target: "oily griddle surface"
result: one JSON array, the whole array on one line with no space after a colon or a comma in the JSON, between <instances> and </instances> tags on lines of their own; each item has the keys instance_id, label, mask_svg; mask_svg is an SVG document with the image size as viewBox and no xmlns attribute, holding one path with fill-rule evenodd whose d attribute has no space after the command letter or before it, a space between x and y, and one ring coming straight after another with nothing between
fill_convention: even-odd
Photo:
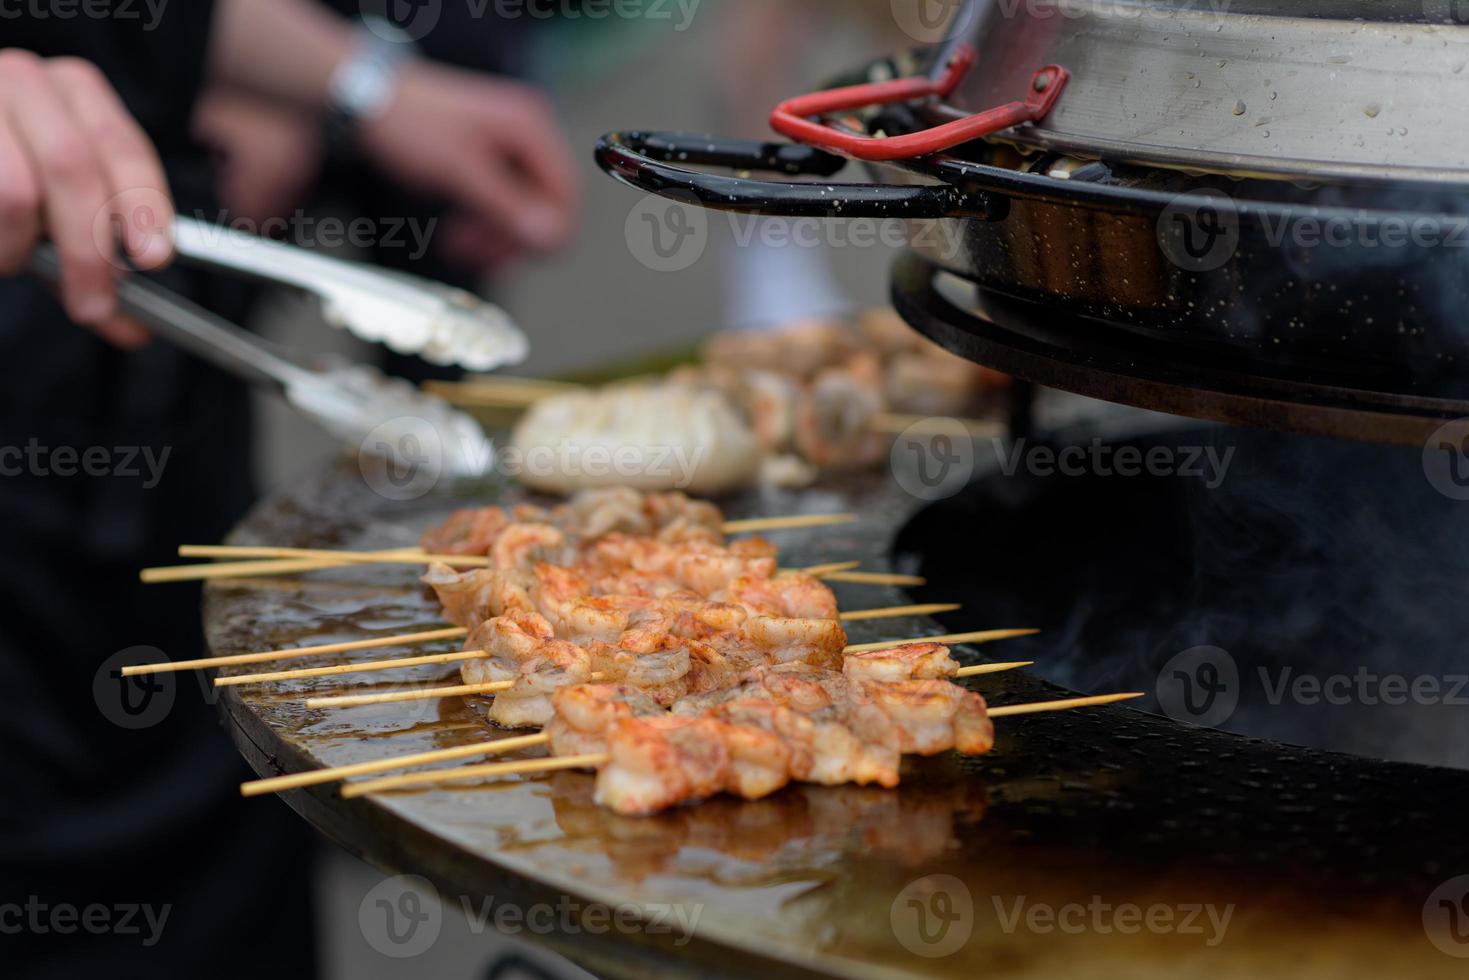
<instances>
[{"instance_id":1,"label":"oily griddle surface","mask_svg":"<svg viewBox=\"0 0 1469 980\"><path fill-rule=\"evenodd\" d=\"M448 907L467 903L678 906L695 933L574 929L536 937L603 975L785 975L1010 977L1173 976L1461 976L1464 964L1432 946L1422 917L1433 889L1469 869L1460 823L1469 800L1469 773L1373 762L1192 728L1123 707L1000 721L997 750L980 760L947 755L907 762L901 789L792 787L755 804L726 798L644 819L621 818L592 804L592 776L571 772L342 801L332 786L287 793L284 800L331 838L385 870L422 875L434 883ZM346 693L456 677L454 669L436 667L219 691L225 724L254 770L269 775L503 737L464 699L331 710L305 710L307 693ZM205 626L215 655L399 633L438 625L437 606L409 568L383 566L327 572L290 580L215 583L206 592ZM453 507L513 499L520 491L483 483L458 495L395 503L372 493L354 467L341 464L255 509L231 542L356 548L405 544ZM785 566L854 559L881 570L894 534L920 505L880 473L797 493L754 493L724 502L731 517L854 510L863 516L857 525L779 534ZM970 682L996 704L1062 696L1061 690L1018 672ZM853 642L941 632L930 620L850 624ZM897 589L838 585L843 609L903 603ZM303 666L449 649L442 645L302 660ZM1004 562L956 526L951 544L983 562ZM1200 906L1232 907L1222 940ZM1014 659L1000 643L984 649L984 659ZM967 629L1030 624L968 622Z\"/></svg>"}]
</instances>

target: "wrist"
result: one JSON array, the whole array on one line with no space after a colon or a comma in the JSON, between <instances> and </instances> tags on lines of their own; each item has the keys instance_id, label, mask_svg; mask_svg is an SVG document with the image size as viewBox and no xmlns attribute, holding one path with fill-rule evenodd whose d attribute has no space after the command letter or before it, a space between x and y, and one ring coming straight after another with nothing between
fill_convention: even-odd
<instances>
[{"instance_id":1,"label":"wrist","mask_svg":"<svg viewBox=\"0 0 1469 980\"><path fill-rule=\"evenodd\" d=\"M340 61L331 74L327 90L326 108L323 117L323 132L327 146L331 151L355 146L364 130L385 115L397 99L405 70L415 60L416 50L409 36L381 18L368 17L356 31L350 52Z\"/></svg>"}]
</instances>

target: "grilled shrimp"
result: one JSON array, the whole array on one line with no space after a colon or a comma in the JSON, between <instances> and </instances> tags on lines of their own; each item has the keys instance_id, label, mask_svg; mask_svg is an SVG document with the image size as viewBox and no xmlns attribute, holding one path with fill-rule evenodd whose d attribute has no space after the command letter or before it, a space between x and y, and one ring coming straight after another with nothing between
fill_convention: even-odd
<instances>
[{"instance_id":1,"label":"grilled shrimp","mask_svg":"<svg viewBox=\"0 0 1469 980\"><path fill-rule=\"evenodd\" d=\"M642 692L630 686L610 684L585 684L562 687L551 696L555 717L546 727L552 755L579 755L606 751L606 731L615 720L627 717L649 717L663 714L662 709Z\"/></svg>"},{"instance_id":2,"label":"grilled shrimp","mask_svg":"<svg viewBox=\"0 0 1469 980\"><path fill-rule=\"evenodd\" d=\"M631 650L622 644L594 643L589 647L593 660L593 669L605 679L613 680L639 688L648 696L663 706L671 705L688 693L688 678L691 668L691 659L688 646L676 637L666 635L640 650Z\"/></svg>"},{"instance_id":3,"label":"grilled shrimp","mask_svg":"<svg viewBox=\"0 0 1469 980\"><path fill-rule=\"evenodd\" d=\"M739 603L757 615L774 615L794 618L836 620L838 611L836 597L829 587L813 577L799 573L786 573L772 577L742 576L731 581L727 588L711 597L725 601Z\"/></svg>"},{"instance_id":4,"label":"grilled shrimp","mask_svg":"<svg viewBox=\"0 0 1469 980\"><path fill-rule=\"evenodd\" d=\"M497 538L511 524L511 519L501 507L456 510L444 523L428 530L420 537L420 544L429 554L468 555L486 555Z\"/></svg>"},{"instance_id":5,"label":"grilled shrimp","mask_svg":"<svg viewBox=\"0 0 1469 980\"><path fill-rule=\"evenodd\" d=\"M552 720L554 713L551 697L559 688L572 684L585 684L591 673L591 658L588 652L568 642L551 640L542 644L538 655L522 663L513 678L513 687L496 695L488 713L489 719L505 727L512 728L544 726Z\"/></svg>"},{"instance_id":6,"label":"grilled shrimp","mask_svg":"<svg viewBox=\"0 0 1469 980\"><path fill-rule=\"evenodd\" d=\"M679 532L692 534L695 527L722 537L723 515L716 506L706 501L696 500L680 492L675 491L662 493L648 493L644 499L643 508L653 526L662 531L676 527Z\"/></svg>"},{"instance_id":7,"label":"grilled shrimp","mask_svg":"<svg viewBox=\"0 0 1469 980\"><path fill-rule=\"evenodd\" d=\"M745 625L743 632L750 643L773 663L802 662L813 666L839 668L847 640L845 632L836 620L768 617L752 617Z\"/></svg>"},{"instance_id":8,"label":"grilled shrimp","mask_svg":"<svg viewBox=\"0 0 1469 980\"><path fill-rule=\"evenodd\" d=\"M555 514L559 525L573 529L582 539L593 540L615 532L637 535L652 533L653 527L644 511L644 495L626 486L583 491L574 496L570 502L556 509Z\"/></svg>"},{"instance_id":9,"label":"grilled shrimp","mask_svg":"<svg viewBox=\"0 0 1469 980\"><path fill-rule=\"evenodd\" d=\"M850 654L845 657L842 664L843 674L851 680L885 682L949 678L956 675L960 665L950 656L948 646L930 643L915 643L887 649Z\"/></svg>"},{"instance_id":10,"label":"grilled shrimp","mask_svg":"<svg viewBox=\"0 0 1469 980\"><path fill-rule=\"evenodd\" d=\"M614 722L608 732L609 761L598 772L593 800L623 815L649 814L679 803L691 802L717 793L729 782L730 758L719 723L711 720L670 716L646 719L624 719Z\"/></svg>"},{"instance_id":11,"label":"grilled shrimp","mask_svg":"<svg viewBox=\"0 0 1469 980\"><path fill-rule=\"evenodd\" d=\"M520 670L521 665L538 656L544 644L555 639L554 629L545 618L534 612L516 612L486 620L473 629L466 641L465 650L483 650L488 656L484 659L465 661L461 667L461 676L466 684L476 684L515 680Z\"/></svg>"},{"instance_id":12,"label":"grilled shrimp","mask_svg":"<svg viewBox=\"0 0 1469 980\"><path fill-rule=\"evenodd\" d=\"M740 401L759 445L768 453L783 452L789 447L794 436L796 404L799 396L799 387L791 377L775 372L755 369L745 372L739 393Z\"/></svg>"},{"instance_id":13,"label":"grilled shrimp","mask_svg":"<svg viewBox=\"0 0 1469 980\"><path fill-rule=\"evenodd\" d=\"M824 371L815 378L800 400L796 416L796 447L809 462L822 467L867 466L881 457L886 444L875 428L875 420L885 409L882 385L876 366L863 361L852 366Z\"/></svg>"},{"instance_id":14,"label":"grilled shrimp","mask_svg":"<svg viewBox=\"0 0 1469 980\"><path fill-rule=\"evenodd\" d=\"M862 690L867 698L890 717L897 732L899 749L906 753L929 755L953 749L965 754L981 754L990 750L993 743L993 729L982 696L943 680L917 680L864 686Z\"/></svg>"},{"instance_id":15,"label":"grilled shrimp","mask_svg":"<svg viewBox=\"0 0 1469 980\"><path fill-rule=\"evenodd\" d=\"M781 758L781 764L791 778L802 781L808 779L815 763L815 725L806 717L784 706L771 701L748 699L734 701L714 707L708 715L731 726L762 730L778 737L786 749Z\"/></svg>"},{"instance_id":16,"label":"grilled shrimp","mask_svg":"<svg viewBox=\"0 0 1469 980\"><path fill-rule=\"evenodd\" d=\"M501 569L516 569L527 572L532 571L537 563L566 564L567 536L559 529L549 524L515 524L504 530L495 541L489 552L494 566Z\"/></svg>"},{"instance_id":17,"label":"grilled shrimp","mask_svg":"<svg viewBox=\"0 0 1469 980\"><path fill-rule=\"evenodd\" d=\"M501 592L506 582L496 569L479 569L461 574L447 565L436 563L431 565L421 581L433 589L448 621L458 626L472 628L491 615L495 615L506 610L490 611L497 601L506 601L506 595ZM525 598L525 608L530 608L528 594ZM521 602L515 601L514 605L519 607Z\"/></svg>"},{"instance_id":18,"label":"grilled shrimp","mask_svg":"<svg viewBox=\"0 0 1469 980\"><path fill-rule=\"evenodd\" d=\"M729 756L729 769L724 789L749 800L760 799L782 788L790 782L791 749L777 733L759 727L727 724L722 726L725 746Z\"/></svg>"}]
</instances>

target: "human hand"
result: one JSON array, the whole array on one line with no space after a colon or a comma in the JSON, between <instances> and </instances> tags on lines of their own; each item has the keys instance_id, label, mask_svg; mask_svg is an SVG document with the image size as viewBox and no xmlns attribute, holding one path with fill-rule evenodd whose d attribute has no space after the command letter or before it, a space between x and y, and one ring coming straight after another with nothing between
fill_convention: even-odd
<instances>
[{"instance_id":1,"label":"human hand","mask_svg":"<svg viewBox=\"0 0 1469 980\"><path fill-rule=\"evenodd\" d=\"M442 241L450 257L482 268L522 251L545 252L565 244L573 232L580 198L575 166L549 100L538 90L520 83L426 62L417 62L404 68L394 101L383 115L365 125L359 137L365 151L380 167L415 190L444 198L454 207Z\"/></svg>"},{"instance_id":2,"label":"human hand","mask_svg":"<svg viewBox=\"0 0 1469 980\"><path fill-rule=\"evenodd\" d=\"M162 166L148 137L132 117L102 72L89 62L74 58L43 58L22 49L0 49L0 276L23 273L37 243L44 238L54 243L61 262L60 298L69 317L121 347L137 347L149 337L141 325L118 314L116 277L123 264L117 253L118 238L130 264L150 270L167 265L174 255L170 236L174 207Z\"/></svg>"},{"instance_id":3,"label":"human hand","mask_svg":"<svg viewBox=\"0 0 1469 980\"><path fill-rule=\"evenodd\" d=\"M307 114L233 91L216 89L205 93L194 114L193 129L196 136L219 154L219 198L230 214L252 222L261 233L269 220L284 218L302 205L320 171L324 153L315 121Z\"/></svg>"}]
</instances>

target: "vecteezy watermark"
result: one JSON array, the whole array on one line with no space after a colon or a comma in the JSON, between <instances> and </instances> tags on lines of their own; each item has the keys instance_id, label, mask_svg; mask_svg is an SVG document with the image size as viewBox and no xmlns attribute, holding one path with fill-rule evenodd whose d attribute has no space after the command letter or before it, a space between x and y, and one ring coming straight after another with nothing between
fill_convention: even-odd
<instances>
[{"instance_id":1,"label":"vecteezy watermark","mask_svg":"<svg viewBox=\"0 0 1469 980\"><path fill-rule=\"evenodd\" d=\"M1288 703L1309 707L1384 706L1469 706L1469 674L1411 675L1378 672L1364 665L1324 675L1290 667L1257 666L1251 675L1242 672L1234 657L1220 647L1196 646L1172 657L1158 674L1155 693L1164 712L1176 720L1209 727L1225 723L1238 708L1247 679L1272 707Z\"/></svg>"},{"instance_id":2,"label":"vecteezy watermark","mask_svg":"<svg viewBox=\"0 0 1469 980\"><path fill-rule=\"evenodd\" d=\"M681 948L692 939L704 909L700 903L621 903L614 905L579 901L563 894L553 902L522 903L501 901L492 896L460 896L457 902L472 934L479 935L491 930L503 935L604 935L615 933L630 935L671 936L674 945ZM420 876L400 875L384 879L367 892L359 907L358 925L366 942L381 954L394 958L408 958L421 955L433 947L442 931L445 902L431 883Z\"/></svg>"},{"instance_id":3,"label":"vecteezy watermark","mask_svg":"<svg viewBox=\"0 0 1469 980\"><path fill-rule=\"evenodd\" d=\"M1096 437L1090 444L1059 447L1031 444L1023 437L1007 445L1005 440L996 438L992 442L1001 472L1008 477L1023 471L1037 477L1063 476L1072 478L1091 476L1106 478L1169 477L1201 480L1207 489L1218 489L1225 481L1237 448L1228 447L1221 451L1218 447L1194 445L1173 447L1158 445L1146 448L1127 445L1113 446Z\"/></svg>"},{"instance_id":4,"label":"vecteezy watermark","mask_svg":"<svg viewBox=\"0 0 1469 980\"><path fill-rule=\"evenodd\" d=\"M1384 253L1407 249L1469 249L1469 215L1447 214L1388 214L1360 209L1341 209L1283 206L1260 209L1252 226L1257 230L1260 245L1275 250L1304 251L1331 249ZM1226 265L1237 253L1241 240L1241 214L1233 199L1220 190L1206 189L1177 196L1163 209L1157 222L1157 240L1166 258L1177 267L1192 272L1214 271Z\"/></svg>"},{"instance_id":5,"label":"vecteezy watermark","mask_svg":"<svg viewBox=\"0 0 1469 980\"><path fill-rule=\"evenodd\" d=\"M359 9L368 28L385 40L415 42L423 39L439 25L446 3L459 4L470 18L508 20L526 19L547 20L639 20L671 23L675 32L687 31L704 0L360 0Z\"/></svg>"},{"instance_id":6,"label":"vecteezy watermark","mask_svg":"<svg viewBox=\"0 0 1469 980\"><path fill-rule=\"evenodd\" d=\"M1132 935L1142 934L1196 936L1209 948L1217 947L1224 939L1236 906L1232 903L1221 906L1210 903L1153 903L1145 905L1127 902L1114 903L1094 894L1087 901L1058 904L1031 901L1027 896L1019 895L1009 899L993 896L991 900L999 927L1006 935L1023 931L1039 935L1063 934Z\"/></svg>"},{"instance_id":7,"label":"vecteezy watermark","mask_svg":"<svg viewBox=\"0 0 1469 980\"><path fill-rule=\"evenodd\" d=\"M0 0L0 21L19 19L69 21L80 19L140 22L144 31L154 31L162 21L169 0Z\"/></svg>"},{"instance_id":8,"label":"vecteezy watermark","mask_svg":"<svg viewBox=\"0 0 1469 980\"><path fill-rule=\"evenodd\" d=\"M690 198L647 195L630 211L624 226L625 240L633 257L648 269L658 272L681 272L693 266L703 255L709 244L709 220L707 211Z\"/></svg>"},{"instance_id":9,"label":"vecteezy watermark","mask_svg":"<svg viewBox=\"0 0 1469 980\"><path fill-rule=\"evenodd\" d=\"M1232 656L1222 648L1211 646L1197 646L1183 651L1171 658L1159 673L1155 693L1164 712L1173 719L1205 727L1217 726L1230 718L1238 706L1241 689L1238 665Z\"/></svg>"},{"instance_id":10,"label":"vecteezy watermark","mask_svg":"<svg viewBox=\"0 0 1469 980\"><path fill-rule=\"evenodd\" d=\"M962 422L950 418L923 419L910 426L894 440L889 458L890 468L898 485L918 499L933 501L948 498L967 486L975 470L975 445L973 435Z\"/></svg>"},{"instance_id":11,"label":"vecteezy watermark","mask_svg":"<svg viewBox=\"0 0 1469 980\"><path fill-rule=\"evenodd\" d=\"M80 906L68 902L50 903L35 895L29 895L24 902L0 902L0 935L71 935L82 933L94 935L137 936L141 946L151 948L159 942L172 909L171 903L158 906L146 903L93 903Z\"/></svg>"},{"instance_id":12,"label":"vecteezy watermark","mask_svg":"<svg viewBox=\"0 0 1469 980\"><path fill-rule=\"evenodd\" d=\"M151 727L162 721L172 709L176 695L176 676L170 673L123 676L121 668L142 663L158 663L167 659L161 650L150 646L135 646L117 652L103 662L94 674L92 688L94 699L100 713L115 726L128 730L139 730Z\"/></svg>"},{"instance_id":13,"label":"vecteezy watermark","mask_svg":"<svg viewBox=\"0 0 1469 980\"><path fill-rule=\"evenodd\" d=\"M939 874L924 877L910 883L899 893L890 906L890 925L895 937L904 948L915 955L926 958L939 958L951 955L963 947L972 935L974 924L974 906L971 893L963 881L952 875Z\"/></svg>"},{"instance_id":14,"label":"vecteezy watermark","mask_svg":"<svg viewBox=\"0 0 1469 980\"><path fill-rule=\"evenodd\" d=\"M142 479L143 489L154 489L160 482L173 447L128 446L102 447L45 446L33 437L23 446L0 446L0 477L22 476L71 478L79 476L99 478Z\"/></svg>"},{"instance_id":15,"label":"vecteezy watermark","mask_svg":"<svg viewBox=\"0 0 1469 980\"><path fill-rule=\"evenodd\" d=\"M709 453L709 445L580 443L567 438L550 443L504 446L497 450L486 443L445 432L424 417L402 416L380 423L360 443L358 453L359 469L368 487L387 500L404 501L418 499L433 491L447 475L480 479L494 476L514 479L563 480L609 485L648 481L684 490L692 484Z\"/></svg>"},{"instance_id":16,"label":"vecteezy watermark","mask_svg":"<svg viewBox=\"0 0 1469 980\"><path fill-rule=\"evenodd\" d=\"M1435 889L1424 903L1422 914L1423 927L1430 942L1439 950L1449 956L1459 958L1469 958L1469 875L1460 875L1444 882Z\"/></svg>"},{"instance_id":17,"label":"vecteezy watermark","mask_svg":"<svg viewBox=\"0 0 1469 980\"><path fill-rule=\"evenodd\" d=\"M1423 473L1432 487L1445 497L1458 501L1469 501L1469 418L1447 422L1433 432L1425 442L1422 457Z\"/></svg>"},{"instance_id":18,"label":"vecteezy watermark","mask_svg":"<svg viewBox=\"0 0 1469 980\"><path fill-rule=\"evenodd\" d=\"M370 248L403 251L409 259L418 260L427 253L439 220L435 217L421 219L413 216L355 217L348 219L332 216L316 216L298 210L291 214L257 221L221 211L212 215L197 210L192 216L202 223L201 236L210 245L250 246L260 238L282 239L300 247L313 249Z\"/></svg>"},{"instance_id":19,"label":"vecteezy watermark","mask_svg":"<svg viewBox=\"0 0 1469 980\"><path fill-rule=\"evenodd\" d=\"M835 204L831 216L782 217L717 212L735 247L791 248L837 250L880 248L891 250L914 247L941 260L954 260L963 253L963 222L944 219L908 219L865 217L841 217ZM625 223L625 238L631 254L644 266L657 272L681 272L695 265L704 255L711 238L711 214L691 196L674 192L668 196L648 195L635 204Z\"/></svg>"},{"instance_id":20,"label":"vecteezy watermark","mask_svg":"<svg viewBox=\"0 0 1469 980\"><path fill-rule=\"evenodd\" d=\"M443 926L443 908L434 886L427 879L412 875L400 875L384 879L368 891L359 905L358 922L361 934L372 948L383 955L393 958L409 958L424 954L436 943Z\"/></svg>"},{"instance_id":21,"label":"vecteezy watermark","mask_svg":"<svg viewBox=\"0 0 1469 980\"><path fill-rule=\"evenodd\" d=\"M1214 271L1225 265L1236 253L1240 239L1239 213L1232 199L1221 191L1204 190L1175 197L1162 211L1156 225L1157 240L1164 255L1178 268L1191 272Z\"/></svg>"}]
</instances>

